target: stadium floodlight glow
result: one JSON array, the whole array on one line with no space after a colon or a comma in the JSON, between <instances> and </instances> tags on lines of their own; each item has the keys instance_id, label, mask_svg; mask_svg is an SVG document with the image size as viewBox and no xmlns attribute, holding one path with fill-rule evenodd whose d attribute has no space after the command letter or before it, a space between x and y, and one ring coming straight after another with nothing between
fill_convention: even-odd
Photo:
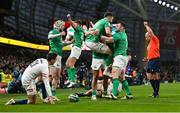
<instances>
[{"instance_id":1,"label":"stadium floodlight glow","mask_svg":"<svg viewBox=\"0 0 180 113\"><path fill-rule=\"evenodd\" d=\"M162 5L165 6L166 4L166 2L162 2Z\"/></svg>"},{"instance_id":2,"label":"stadium floodlight glow","mask_svg":"<svg viewBox=\"0 0 180 113\"><path fill-rule=\"evenodd\" d=\"M177 11L178 11L178 7L173 8Z\"/></svg>"},{"instance_id":3,"label":"stadium floodlight glow","mask_svg":"<svg viewBox=\"0 0 180 113\"><path fill-rule=\"evenodd\" d=\"M158 3L161 4L163 2L160 0L159 1Z\"/></svg>"},{"instance_id":4,"label":"stadium floodlight glow","mask_svg":"<svg viewBox=\"0 0 180 113\"><path fill-rule=\"evenodd\" d=\"M172 6L169 8L173 9L174 7L174 5L170 5Z\"/></svg>"},{"instance_id":5,"label":"stadium floodlight glow","mask_svg":"<svg viewBox=\"0 0 180 113\"><path fill-rule=\"evenodd\" d=\"M166 4L166 7L170 7L170 4Z\"/></svg>"},{"instance_id":6,"label":"stadium floodlight glow","mask_svg":"<svg viewBox=\"0 0 180 113\"><path fill-rule=\"evenodd\" d=\"M154 2L158 2L158 0L154 0Z\"/></svg>"}]
</instances>

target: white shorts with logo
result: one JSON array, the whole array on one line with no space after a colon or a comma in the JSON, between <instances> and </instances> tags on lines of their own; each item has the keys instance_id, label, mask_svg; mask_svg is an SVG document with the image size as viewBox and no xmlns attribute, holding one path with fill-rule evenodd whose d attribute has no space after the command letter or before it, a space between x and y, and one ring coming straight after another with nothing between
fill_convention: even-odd
<instances>
[{"instance_id":1,"label":"white shorts with logo","mask_svg":"<svg viewBox=\"0 0 180 113\"><path fill-rule=\"evenodd\" d=\"M86 46L95 52L100 53L106 53L106 52L109 48L106 44L98 42L85 42Z\"/></svg>"},{"instance_id":2,"label":"white shorts with logo","mask_svg":"<svg viewBox=\"0 0 180 113\"><path fill-rule=\"evenodd\" d=\"M53 66L57 68L60 68L61 70L61 61L62 57L58 55L57 54L57 59Z\"/></svg>"},{"instance_id":3,"label":"white shorts with logo","mask_svg":"<svg viewBox=\"0 0 180 113\"><path fill-rule=\"evenodd\" d=\"M77 47L78 46L73 46L71 52L70 56L68 57L73 57L77 59L79 59L79 58L81 54L81 50L82 52L81 48Z\"/></svg>"},{"instance_id":4,"label":"white shorts with logo","mask_svg":"<svg viewBox=\"0 0 180 113\"><path fill-rule=\"evenodd\" d=\"M27 93L27 95L36 95L36 89L35 80L27 81L22 75L22 84L25 89ZM24 74L26 74L25 72Z\"/></svg>"},{"instance_id":5,"label":"white shorts with logo","mask_svg":"<svg viewBox=\"0 0 180 113\"><path fill-rule=\"evenodd\" d=\"M104 69L105 65L105 60L103 59L98 59L94 58L93 57L92 62L91 68L94 70L99 70L100 68Z\"/></svg>"},{"instance_id":6,"label":"white shorts with logo","mask_svg":"<svg viewBox=\"0 0 180 113\"><path fill-rule=\"evenodd\" d=\"M128 56L118 55L114 57L114 61L112 66L115 67L117 67L124 70L124 72L128 63L128 57L126 57Z\"/></svg>"}]
</instances>

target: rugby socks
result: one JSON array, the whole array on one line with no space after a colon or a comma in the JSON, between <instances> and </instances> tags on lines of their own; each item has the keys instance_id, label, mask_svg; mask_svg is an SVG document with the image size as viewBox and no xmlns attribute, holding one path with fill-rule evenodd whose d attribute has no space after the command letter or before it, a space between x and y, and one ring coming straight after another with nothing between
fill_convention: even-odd
<instances>
[{"instance_id":1,"label":"rugby socks","mask_svg":"<svg viewBox=\"0 0 180 113\"><path fill-rule=\"evenodd\" d=\"M122 87L126 94L127 95L131 95L131 92L130 92L127 80L123 80L122 83Z\"/></svg>"},{"instance_id":2,"label":"rugby socks","mask_svg":"<svg viewBox=\"0 0 180 113\"><path fill-rule=\"evenodd\" d=\"M71 72L71 81L74 82L75 82L76 76L76 68L70 68Z\"/></svg>"},{"instance_id":3,"label":"rugby socks","mask_svg":"<svg viewBox=\"0 0 180 113\"><path fill-rule=\"evenodd\" d=\"M71 75L71 70L70 66L67 66L68 79L70 82L72 77L71 78L72 73Z\"/></svg>"},{"instance_id":4,"label":"rugby socks","mask_svg":"<svg viewBox=\"0 0 180 113\"><path fill-rule=\"evenodd\" d=\"M41 90L43 99L44 99L48 96L47 95L44 83L42 83L41 86Z\"/></svg>"},{"instance_id":5,"label":"rugby socks","mask_svg":"<svg viewBox=\"0 0 180 113\"><path fill-rule=\"evenodd\" d=\"M119 79L117 78L115 79L113 79L113 87L112 91L113 95L117 96L118 92L119 83Z\"/></svg>"},{"instance_id":6,"label":"rugby socks","mask_svg":"<svg viewBox=\"0 0 180 113\"><path fill-rule=\"evenodd\" d=\"M96 95L96 90L92 90L92 95Z\"/></svg>"},{"instance_id":7,"label":"rugby socks","mask_svg":"<svg viewBox=\"0 0 180 113\"><path fill-rule=\"evenodd\" d=\"M154 92L153 91L153 95L156 95L156 82L157 81L153 80L148 81L150 82Z\"/></svg>"},{"instance_id":8,"label":"rugby socks","mask_svg":"<svg viewBox=\"0 0 180 113\"><path fill-rule=\"evenodd\" d=\"M56 96L56 90L51 87L52 96Z\"/></svg>"},{"instance_id":9,"label":"rugby socks","mask_svg":"<svg viewBox=\"0 0 180 113\"><path fill-rule=\"evenodd\" d=\"M157 79L156 81L155 79L156 87L156 94L159 95L160 82L161 81Z\"/></svg>"},{"instance_id":10,"label":"rugby socks","mask_svg":"<svg viewBox=\"0 0 180 113\"><path fill-rule=\"evenodd\" d=\"M25 100L14 101L16 102L11 104L13 105L17 105L28 104L28 99L23 99Z\"/></svg>"}]
</instances>

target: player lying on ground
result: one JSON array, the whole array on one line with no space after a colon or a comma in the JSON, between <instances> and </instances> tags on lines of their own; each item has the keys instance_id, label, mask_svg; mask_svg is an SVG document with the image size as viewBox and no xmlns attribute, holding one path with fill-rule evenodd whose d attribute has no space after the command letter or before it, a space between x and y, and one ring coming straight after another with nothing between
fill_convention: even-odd
<instances>
[{"instance_id":1,"label":"player lying on ground","mask_svg":"<svg viewBox=\"0 0 180 113\"><path fill-rule=\"evenodd\" d=\"M49 82L49 71L48 67L49 65L53 65L56 61L57 57L57 54L53 53L49 53L47 56L47 59L41 58L38 59L31 63L25 70L22 76L22 84L26 91L28 98L29 99L27 99L16 101L13 99L9 100L6 104L7 105L26 104L35 104L36 100L36 82L38 82L43 81L43 82L45 86L48 97L51 104L55 104L53 99L51 90Z\"/></svg>"}]
</instances>

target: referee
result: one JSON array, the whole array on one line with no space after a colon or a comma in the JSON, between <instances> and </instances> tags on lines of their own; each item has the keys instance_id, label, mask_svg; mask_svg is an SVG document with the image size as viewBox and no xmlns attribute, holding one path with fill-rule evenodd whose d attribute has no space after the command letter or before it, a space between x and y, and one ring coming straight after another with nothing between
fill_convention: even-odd
<instances>
[{"instance_id":1,"label":"referee","mask_svg":"<svg viewBox=\"0 0 180 113\"><path fill-rule=\"evenodd\" d=\"M152 97L156 98L157 97L159 96L160 80L160 53L159 44L159 40L155 34L153 32L151 28L148 24L148 22L144 22L144 25L147 31L145 35L147 41L149 41L149 43L147 47L147 58L144 60L148 61L147 65L147 69L146 71L147 77L149 80L153 89L153 92Z\"/></svg>"}]
</instances>

